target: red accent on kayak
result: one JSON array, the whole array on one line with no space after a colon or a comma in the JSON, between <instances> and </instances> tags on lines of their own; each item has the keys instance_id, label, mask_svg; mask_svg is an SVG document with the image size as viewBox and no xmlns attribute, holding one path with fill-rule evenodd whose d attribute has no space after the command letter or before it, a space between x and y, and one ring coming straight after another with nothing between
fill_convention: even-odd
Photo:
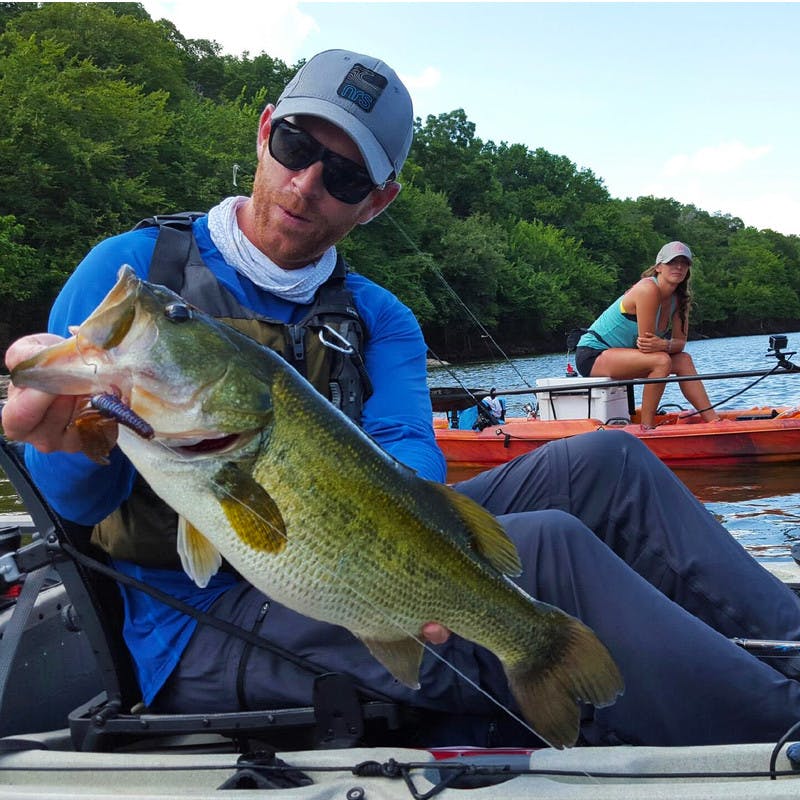
<instances>
[{"instance_id":1,"label":"red accent on kayak","mask_svg":"<svg viewBox=\"0 0 800 800\"><path fill-rule=\"evenodd\" d=\"M522 418L511 418L505 423L487 427L483 431L453 430L442 426L441 419L434 422L436 441L445 455L449 468L472 468L484 469L508 462L551 441L595 430L622 430L641 439L668 466L685 468L733 465L743 463L765 462L772 463L800 461L800 408L776 408L769 407L719 412L724 421L706 423L697 415L687 417L674 413L657 416L655 430L643 432L636 417L630 425L607 425L596 419L572 419L545 421Z\"/></svg>"}]
</instances>

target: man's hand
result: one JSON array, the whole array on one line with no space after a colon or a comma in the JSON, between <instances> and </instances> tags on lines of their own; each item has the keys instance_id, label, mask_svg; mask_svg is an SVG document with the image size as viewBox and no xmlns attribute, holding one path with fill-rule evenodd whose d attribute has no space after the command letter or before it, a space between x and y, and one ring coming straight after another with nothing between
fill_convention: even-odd
<instances>
[{"instance_id":1,"label":"man's hand","mask_svg":"<svg viewBox=\"0 0 800 800\"><path fill-rule=\"evenodd\" d=\"M42 452L64 451L77 452L82 450L81 441L77 430L71 424L87 402L87 396L58 396L32 389L16 387L11 382L8 389L8 399L2 413L2 424L5 435L10 439L29 443ZM9 372L17 365L47 347L62 341L62 337L42 332L24 337L11 344L6 353L5 362ZM115 426L108 434L113 440L111 444L117 439Z\"/></svg>"},{"instance_id":2,"label":"man's hand","mask_svg":"<svg viewBox=\"0 0 800 800\"><path fill-rule=\"evenodd\" d=\"M432 644L443 644L450 637L450 631L446 628L438 623L431 622L424 624L421 631L423 639Z\"/></svg>"}]
</instances>

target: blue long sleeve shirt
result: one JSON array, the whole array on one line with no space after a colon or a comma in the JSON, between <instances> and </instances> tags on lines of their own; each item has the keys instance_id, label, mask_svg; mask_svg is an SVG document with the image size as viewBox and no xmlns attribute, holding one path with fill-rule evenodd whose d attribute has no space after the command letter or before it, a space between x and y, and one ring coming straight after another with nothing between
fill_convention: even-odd
<instances>
[{"instance_id":1,"label":"blue long sleeve shirt","mask_svg":"<svg viewBox=\"0 0 800 800\"><path fill-rule=\"evenodd\" d=\"M434 439L430 399L426 383L426 347L419 325L411 312L388 291L358 274L349 273L346 280L368 332L364 357L374 392L363 407L362 428L390 454L416 471L421 477L437 481L445 480L445 460ZM108 466L100 466L81 454L41 453L27 446L25 460L33 478L55 510L65 518L84 525L94 525L116 509L130 495L136 472L119 448L113 449ZM68 337L69 328L84 321L114 285L120 266L128 263L141 278L146 278L158 232L156 228L144 228L104 240L87 255L64 286L52 308L48 329L53 333ZM151 702L179 660L197 624L195 620L135 590L121 587L125 603L124 635L135 662L145 703ZM301 321L309 307L282 300L257 286L226 264L210 237L205 216L194 223L193 229L202 258L218 279L241 303L259 314L288 324ZM184 572L143 567L119 560L116 567L205 611L237 580L229 572L216 575L205 589L198 588Z\"/></svg>"}]
</instances>

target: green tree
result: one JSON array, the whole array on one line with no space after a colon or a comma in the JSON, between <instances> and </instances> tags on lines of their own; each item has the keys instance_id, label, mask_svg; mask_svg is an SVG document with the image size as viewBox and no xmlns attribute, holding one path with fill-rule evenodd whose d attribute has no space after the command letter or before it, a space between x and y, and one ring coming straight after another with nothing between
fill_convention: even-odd
<instances>
[{"instance_id":1,"label":"green tree","mask_svg":"<svg viewBox=\"0 0 800 800\"><path fill-rule=\"evenodd\" d=\"M224 81L220 93L220 99L241 99L254 102L257 97L264 103L275 103L284 88L301 64L291 67L280 60L263 53L251 59L246 56L238 57L225 56L223 60L224 68Z\"/></svg>"},{"instance_id":2,"label":"green tree","mask_svg":"<svg viewBox=\"0 0 800 800\"><path fill-rule=\"evenodd\" d=\"M529 339L561 341L561 337L570 327L591 322L598 310L609 303L616 289L613 275L587 257L579 242L555 227L539 222L519 221L511 234L509 260L513 266L504 283L506 320L518 330L522 326L527 326Z\"/></svg>"},{"instance_id":3,"label":"green tree","mask_svg":"<svg viewBox=\"0 0 800 800\"><path fill-rule=\"evenodd\" d=\"M443 276L461 302L453 302L451 298L442 309L437 325L454 345L461 342L475 354L494 357L498 354L487 348L488 343L483 335L483 329L496 330L500 316L498 300L501 279L507 267L506 257L508 246L507 236L503 227L493 223L483 214L475 214L465 219L456 219L443 236L441 266Z\"/></svg>"},{"instance_id":4,"label":"green tree","mask_svg":"<svg viewBox=\"0 0 800 800\"><path fill-rule=\"evenodd\" d=\"M24 38L17 32L6 32L0 39L0 192L6 207L24 227L28 244L42 252L48 264L65 277L92 242L128 226L130 221L159 205L163 195L151 182L152 176L160 174L159 144L171 124L164 92L145 93L118 77L116 70L102 70L88 61L66 55L66 47L49 39Z\"/></svg>"},{"instance_id":5,"label":"green tree","mask_svg":"<svg viewBox=\"0 0 800 800\"><path fill-rule=\"evenodd\" d=\"M342 243L341 250L357 271L388 289L413 310L423 325L433 324L452 300L441 272L442 242L446 232L454 222L453 214L442 194L420 189L411 184L405 185L393 205L368 225L357 227Z\"/></svg>"},{"instance_id":6,"label":"green tree","mask_svg":"<svg viewBox=\"0 0 800 800\"><path fill-rule=\"evenodd\" d=\"M532 151L521 145L501 143L494 151L495 166L494 173L503 193L500 205L500 214L529 221L536 220L570 229L580 218L583 210L587 205L608 202L608 193L601 181L589 170L580 170L566 157L552 154L541 148Z\"/></svg>"},{"instance_id":7,"label":"green tree","mask_svg":"<svg viewBox=\"0 0 800 800\"><path fill-rule=\"evenodd\" d=\"M485 149L481 140L475 136L475 125L467 119L463 108L436 116L429 115L424 126L417 120L411 151L411 157L420 170L415 176L415 182L421 187L444 193L455 215L464 218L475 212L487 211L486 194L500 189L493 174L493 167L490 153Z\"/></svg>"},{"instance_id":8,"label":"green tree","mask_svg":"<svg viewBox=\"0 0 800 800\"><path fill-rule=\"evenodd\" d=\"M23 38L34 37L37 42L54 41L64 46L65 55L81 61L85 60L104 70L117 70L120 78L135 86L141 86L145 93L166 92L172 102L178 102L188 94L183 65L174 45L168 40L162 27L141 14L130 15L137 4L123 4L129 7L128 13L120 14L108 9L113 4L71 3L49 3L42 4L33 11L17 16L9 22L7 29L18 33Z\"/></svg>"},{"instance_id":9,"label":"green tree","mask_svg":"<svg viewBox=\"0 0 800 800\"><path fill-rule=\"evenodd\" d=\"M36 282L41 279L41 273L36 270L37 260L37 251L22 242L24 235L24 229L12 215L0 216L0 295L4 300L23 301L34 295L38 287Z\"/></svg>"},{"instance_id":10,"label":"green tree","mask_svg":"<svg viewBox=\"0 0 800 800\"><path fill-rule=\"evenodd\" d=\"M735 278L729 284L733 302L733 312L740 322L769 327L772 322L800 318L800 301L789 280L784 259L770 249L768 242L755 229L745 229L732 240L728 255L729 263L735 266Z\"/></svg>"},{"instance_id":11,"label":"green tree","mask_svg":"<svg viewBox=\"0 0 800 800\"><path fill-rule=\"evenodd\" d=\"M30 3L0 2L0 30L4 29L10 20L30 10Z\"/></svg>"},{"instance_id":12,"label":"green tree","mask_svg":"<svg viewBox=\"0 0 800 800\"><path fill-rule=\"evenodd\" d=\"M164 167L159 181L163 187L161 200L155 210L164 211L187 210L206 210L228 194L250 194L257 161L255 136L262 104L257 97L255 104L239 101L214 102L203 97L194 97L185 101L176 109L170 131L160 144L161 162Z\"/></svg>"}]
</instances>

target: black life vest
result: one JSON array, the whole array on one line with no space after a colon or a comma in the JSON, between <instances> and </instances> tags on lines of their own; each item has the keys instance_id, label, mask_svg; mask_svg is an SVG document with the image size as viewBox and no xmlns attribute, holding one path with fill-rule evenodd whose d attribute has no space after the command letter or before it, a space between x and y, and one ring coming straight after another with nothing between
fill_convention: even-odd
<instances>
[{"instance_id":1,"label":"black life vest","mask_svg":"<svg viewBox=\"0 0 800 800\"><path fill-rule=\"evenodd\" d=\"M193 211L173 215L152 217L141 221L133 230L158 225L159 233L148 274L148 280L168 287L196 307L230 325L279 353L320 392L358 424L364 402L372 392L363 357L365 327L345 282L348 266L339 256L332 275L320 288L310 309L301 322L289 325L258 315L241 304L217 279L201 258L192 230L192 221L204 215ZM177 514L163 502L141 476L137 476L130 495L118 508L92 529L92 541L114 558L132 561L143 566L176 569L181 568L177 552Z\"/></svg>"},{"instance_id":2,"label":"black life vest","mask_svg":"<svg viewBox=\"0 0 800 800\"><path fill-rule=\"evenodd\" d=\"M345 282L349 267L339 254L332 276L318 289L313 303L303 319L298 324L288 324L259 315L243 305L221 284L203 261L192 231L192 223L204 214L197 212L183 212L178 214L157 216L141 220L133 230L158 225L159 233L149 269L148 281L166 286L203 311L229 324L277 352L337 407L359 425L364 402L373 391L364 363L365 326L356 308L352 295Z\"/></svg>"}]
</instances>

